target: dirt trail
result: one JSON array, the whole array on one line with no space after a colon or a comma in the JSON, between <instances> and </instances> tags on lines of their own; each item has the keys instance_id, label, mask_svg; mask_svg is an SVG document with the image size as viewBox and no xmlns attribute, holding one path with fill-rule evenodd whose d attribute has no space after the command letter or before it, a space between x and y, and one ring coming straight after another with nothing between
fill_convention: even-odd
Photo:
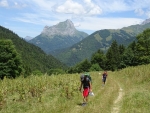
<instances>
[{"instance_id":1,"label":"dirt trail","mask_svg":"<svg viewBox=\"0 0 150 113\"><path fill-rule=\"evenodd\" d=\"M113 77L114 76L110 76L108 79L106 86L103 86L100 81L101 80L101 76L96 77L96 76L97 75L93 76L94 83L93 84L94 93L95 95L91 97L89 97L89 102L87 106L83 107L81 107L81 106L77 104L73 109L71 109L70 113L91 113L89 112L102 113L104 112L109 113L120 113L121 105L121 101L123 97L124 92L120 84L118 84L118 80L117 82ZM116 95L118 94L118 95L115 100L111 99ZM109 105L111 106L108 108L110 109L106 109L106 107L103 107ZM80 99L81 103L82 101L82 96ZM110 105L110 100L113 103ZM106 99L107 97L107 101ZM114 95L111 95L112 94Z\"/></svg>"},{"instance_id":2,"label":"dirt trail","mask_svg":"<svg viewBox=\"0 0 150 113\"><path fill-rule=\"evenodd\" d=\"M119 113L120 109L120 101L122 100L123 96L123 89L119 86L120 87L119 92L119 94L117 98L114 102L113 108L111 112L112 113Z\"/></svg>"}]
</instances>

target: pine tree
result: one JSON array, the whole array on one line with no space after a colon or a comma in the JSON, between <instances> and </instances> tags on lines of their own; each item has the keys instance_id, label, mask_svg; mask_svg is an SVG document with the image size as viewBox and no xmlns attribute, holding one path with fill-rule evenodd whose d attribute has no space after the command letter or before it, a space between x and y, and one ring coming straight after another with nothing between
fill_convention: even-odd
<instances>
[{"instance_id":1,"label":"pine tree","mask_svg":"<svg viewBox=\"0 0 150 113\"><path fill-rule=\"evenodd\" d=\"M106 65L107 63L106 67L107 65L108 70L112 70L113 71L118 69L120 62L120 57L119 48L117 43L116 40L114 40L111 45L106 54L107 61Z\"/></svg>"},{"instance_id":2,"label":"pine tree","mask_svg":"<svg viewBox=\"0 0 150 113\"><path fill-rule=\"evenodd\" d=\"M139 64L146 64L150 63L150 28L145 30L144 29L143 33L142 33L137 36L136 51L137 51L136 54L135 54Z\"/></svg>"},{"instance_id":3,"label":"pine tree","mask_svg":"<svg viewBox=\"0 0 150 113\"><path fill-rule=\"evenodd\" d=\"M106 61L106 57L104 53L102 52L104 51L98 50L97 52L92 55L91 60L91 64L99 64L100 67L104 70L105 70L106 66L105 67Z\"/></svg>"},{"instance_id":4,"label":"pine tree","mask_svg":"<svg viewBox=\"0 0 150 113\"><path fill-rule=\"evenodd\" d=\"M9 78L14 78L20 75L23 70L22 65L22 63L20 57L15 48L11 40L0 40L0 78L3 79L4 77L5 76Z\"/></svg>"}]
</instances>

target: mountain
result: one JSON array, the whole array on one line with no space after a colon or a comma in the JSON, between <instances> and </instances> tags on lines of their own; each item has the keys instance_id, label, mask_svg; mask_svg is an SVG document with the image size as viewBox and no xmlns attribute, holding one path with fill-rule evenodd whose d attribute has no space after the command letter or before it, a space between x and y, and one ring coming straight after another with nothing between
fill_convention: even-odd
<instances>
[{"instance_id":1,"label":"mountain","mask_svg":"<svg viewBox=\"0 0 150 113\"><path fill-rule=\"evenodd\" d=\"M82 40L86 37L88 36L88 34L80 31L76 30L71 20L67 20L63 22L61 22L53 26L49 27L50 26L45 26L43 30L40 35L37 36L29 41L29 42L34 44L35 45L39 47L47 53L52 53L59 49L67 48L72 46L74 44Z\"/></svg>"},{"instance_id":2,"label":"mountain","mask_svg":"<svg viewBox=\"0 0 150 113\"><path fill-rule=\"evenodd\" d=\"M51 55L44 54L46 53L38 47L25 41L25 40L19 37L19 36L8 29L4 28L5 27L0 26L0 40L5 39L3 40L7 39L12 40L13 43L17 51L20 55L23 63L23 66L26 72L30 72L38 70L44 73L46 73L49 69L60 68L65 69L67 66L62 63L55 58Z\"/></svg>"},{"instance_id":3,"label":"mountain","mask_svg":"<svg viewBox=\"0 0 150 113\"><path fill-rule=\"evenodd\" d=\"M146 20L142 22L142 26L143 25L150 23L150 19L146 19Z\"/></svg>"},{"instance_id":4,"label":"mountain","mask_svg":"<svg viewBox=\"0 0 150 113\"><path fill-rule=\"evenodd\" d=\"M24 39L27 41L28 41L30 40L34 38L29 36L28 37L27 35Z\"/></svg>"},{"instance_id":5,"label":"mountain","mask_svg":"<svg viewBox=\"0 0 150 113\"><path fill-rule=\"evenodd\" d=\"M118 44L122 44L126 46L130 44L132 41L136 40L136 35L140 33L147 28L150 28L150 24L147 20L142 23L143 24L134 25L127 27L125 27L121 29L105 29L97 31L87 37L81 41L75 44L69 48L68 48L61 50L58 51L53 54L53 56L60 60L62 62L69 66L72 66L81 61L85 59L90 59L91 55L99 49L103 50L105 53L110 46L113 40L116 40Z\"/></svg>"}]
</instances>

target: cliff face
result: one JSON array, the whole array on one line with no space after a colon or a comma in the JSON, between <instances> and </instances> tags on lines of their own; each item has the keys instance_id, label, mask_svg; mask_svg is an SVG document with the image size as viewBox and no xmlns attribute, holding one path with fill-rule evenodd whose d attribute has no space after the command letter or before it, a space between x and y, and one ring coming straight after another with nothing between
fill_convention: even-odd
<instances>
[{"instance_id":1,"label":"cliff face","mask_svg":"<svg viewBox=\"0 0 150 113\"><path fill-rule=\"evenodd\" d=\"M56 51L57 50L58 50L62 49L67 48L77 43L82 40L86 37L88 36L88 34L77 30L75 29L74 25L71 20L67 20L63 22L61 22L59 23L50 27L49 26L45 26L43 30L40 35L39 35L28 42L35 44L33 45L35 45L39 47L47 53L50 54Z\"/></svg>"}]
</instances>

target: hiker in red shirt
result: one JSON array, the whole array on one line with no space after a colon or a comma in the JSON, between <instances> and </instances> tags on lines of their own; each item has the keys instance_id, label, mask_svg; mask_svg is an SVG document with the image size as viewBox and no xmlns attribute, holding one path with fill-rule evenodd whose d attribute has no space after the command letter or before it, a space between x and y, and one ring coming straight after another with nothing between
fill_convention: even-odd
<instances>
[{"instance_id":1,"label":"hiker in red shirt","mask_svg":"<svg viewBox=\"0 0 150 113\"><path fill-rule=\"evenodd\" d=\"M82 75L81 77L81 81L80 90L79 88L80 92L83 86L83 93L82 91L83 98L83 102L82 106L85 106L87 104L88 100L88 96L90 91L92 91L91 81L88 76L90 75Z\"/></svg>"}]
</instances>

